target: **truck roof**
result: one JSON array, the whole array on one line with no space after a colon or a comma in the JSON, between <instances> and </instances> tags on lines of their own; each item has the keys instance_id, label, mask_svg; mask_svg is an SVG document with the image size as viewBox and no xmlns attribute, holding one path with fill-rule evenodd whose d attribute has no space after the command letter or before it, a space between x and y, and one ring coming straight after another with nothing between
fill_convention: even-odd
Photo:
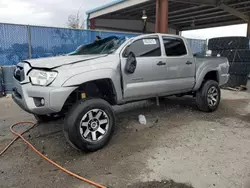
<instances>
[{"instance_id":1,"label":"truck roof","mask_svg":"<svg viewBox=\"0 0 250 188\"><path fill-rule=\"evenodd\" d=\"M177 35L170 34L158 33L152 33L150 34L146 34L140 35L136 37L132 37L135 38L140 37L151 36L155 36L156 35L161 36L172 37L176 37L174 38L178 37L176 38L186 39L184 37Z\"/></svg>"}]
</instances>

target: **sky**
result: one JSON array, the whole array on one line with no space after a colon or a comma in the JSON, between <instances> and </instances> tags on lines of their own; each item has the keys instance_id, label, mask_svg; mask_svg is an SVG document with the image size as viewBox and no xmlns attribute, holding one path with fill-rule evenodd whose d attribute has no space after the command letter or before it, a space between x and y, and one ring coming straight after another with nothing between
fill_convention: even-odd
<instances>
[{"instance_id":1,"label":"sky","mask_svg":"<svg viewBox=\"0 0 250 188\"><path fill-rule=\"evenodd\" d=\"M81 14L80 15L82 20L84 19L85 13L87 10L92 9L107 3L112 0L0 0L0 22L9 23L25 24L34 25L50 26L61 27L67 27L68 16L71 14L77 14L78 10Z\"/></svg>"},{"instance_id":2,"label":"sky","mask_svg":"<svg viewBox=\"0 0 250 188\"><path fill-rule=\"evenodd\" d=\"M67 22L69 14L76 14L79 10L81 19L82 20L86 19L85 11L92 9L112 1L113 0L69 0L71 1L63 0L0 0L0 23L14 23L19 24L40 25L44 26L65 27L67 26ZM186 31L182 32L183 36L188 38L205 39L216 37L225 36L246 36L246 31L247 27L245 23L240 25L237 25L224 27Z\"/></svg>"}]
</instances>

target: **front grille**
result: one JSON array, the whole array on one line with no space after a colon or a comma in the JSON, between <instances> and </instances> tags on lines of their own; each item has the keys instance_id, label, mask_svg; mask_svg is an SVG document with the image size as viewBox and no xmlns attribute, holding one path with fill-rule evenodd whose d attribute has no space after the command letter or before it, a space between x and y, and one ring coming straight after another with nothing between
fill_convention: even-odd
<instances>
[{"instance_id":1,"label":"front grille","mask_svg":"<svg viewBox=\"0 0 250 188\"><path fill-rule=\"evenodd\" d=\"M24 81L25 77L24 68L22 67L17 66L14 72L14 78L20 82Z\"/></svg>"}]
</instances>

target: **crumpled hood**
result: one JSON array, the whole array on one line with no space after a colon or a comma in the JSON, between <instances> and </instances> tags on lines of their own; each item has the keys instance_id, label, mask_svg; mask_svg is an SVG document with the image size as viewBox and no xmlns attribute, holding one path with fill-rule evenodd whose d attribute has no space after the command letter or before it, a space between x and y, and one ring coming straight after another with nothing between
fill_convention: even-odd
<instances>
[{"instance_id":1,"label":"crumpled hood","mask_svg":"<svg viewBox=\"0 0 250 188\"><path fill-rule=\"evenodd\" d=\"M106 56L108 55L102 54L100 55L81 55L63 56L51 57L45 58L33 59L25 60L25 62L27 62L32 66L30 67L41 68L46 68L50 69L59 67L65 65L71 64L78 63L94 59L98 59Z\"/></svg>"}]
</instances>

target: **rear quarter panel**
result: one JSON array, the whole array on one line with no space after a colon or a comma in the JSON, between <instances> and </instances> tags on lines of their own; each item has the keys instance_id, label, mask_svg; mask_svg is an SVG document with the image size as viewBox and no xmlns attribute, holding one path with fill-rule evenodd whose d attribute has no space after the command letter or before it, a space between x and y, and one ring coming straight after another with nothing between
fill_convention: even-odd
<instances>
[{"instance_id":1,"label":"rear quarter panel","mask_svg":"<svg viewBox=\"0 0 250 188\"><path fill-rule=\"evenodd\" d=\"M229 70L229 64L227 58L221 57L197 57L195 58L196 64L196 82L195 86L193 90L195 91L199 89L200 88L204 78L208 72L215 71L217 72L217 76L219 81L219 86L223 85L226 83L227 83L229 76L228 72Z\"/></svg>"}]
</instances>

